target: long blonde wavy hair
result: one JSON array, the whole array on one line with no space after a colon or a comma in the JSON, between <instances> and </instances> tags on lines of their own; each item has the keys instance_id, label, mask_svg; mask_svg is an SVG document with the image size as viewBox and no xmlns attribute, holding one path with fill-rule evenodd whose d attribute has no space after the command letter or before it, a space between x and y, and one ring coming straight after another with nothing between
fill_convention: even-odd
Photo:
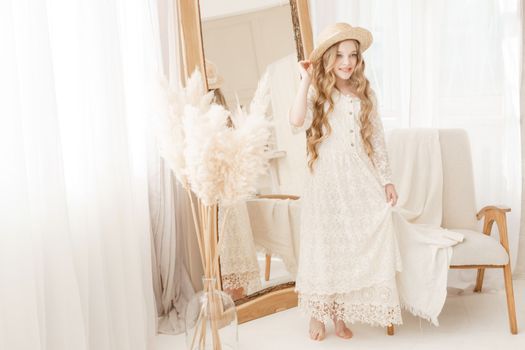
<instances>
[{"instance_id":1,"label":"long blonde wavy hair","mask_svg":"<svg viewBox=\"0 0 525 350\"><path fill-rule=\"evenodd\" d=\"M328 49L318 61L313 63L312 81L316 92L313 105L313 119L311 127L307 131L307 152L309 157L308 166L313 173L313 166L318 158L318 147L331 133L332 129L329 123L328 116L334 109L334 102L332 98L333 89L335 88L336 78L334 71L335 62L339 43L336 43ZM349 80L352 87L361 101L361 108L359 118L361 125L361 135L366 153L372 159L374 152L371 140L373 129L370 118L374 107L372 99L373 94L368 79L364 76L365 65L358 41L353 40L357 48L357 63L353 73ZM328 109L323 108L328 102Z\"/></svg>"}]
</instances>

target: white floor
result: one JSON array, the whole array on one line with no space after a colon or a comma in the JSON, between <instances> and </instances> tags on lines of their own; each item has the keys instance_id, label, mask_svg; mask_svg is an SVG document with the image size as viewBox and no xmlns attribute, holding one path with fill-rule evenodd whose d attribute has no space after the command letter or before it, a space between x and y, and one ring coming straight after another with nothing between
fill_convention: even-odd
<instances>
[{"instance_id":1,"label":"white floor","mask_svg":"<svg viewBox=\"0 0 525 350\"><path fill-rule=\"evenodd\" d=\"M466 293L459 295L449 296L439 319L441 326L435 327L406 313L403 314L404 325L396 327L395 336L387 336L385 329L358 324L351 326L355 337L347 341L333 335L333 329L329 326L327 338L319 343L310 340L307 335L307 320L302 317L295 308L239 325L239 350L279 349L398 349L409 350L442 349L451 350L455 349L496 350L525 350L525 299L525 280L516 280L514 283L519 335L510 335L504 291L486 292L480 294ZM157 350L185 349L185 335L172 336L160 334L157 338Z\"/></svg>"}]
</instances>

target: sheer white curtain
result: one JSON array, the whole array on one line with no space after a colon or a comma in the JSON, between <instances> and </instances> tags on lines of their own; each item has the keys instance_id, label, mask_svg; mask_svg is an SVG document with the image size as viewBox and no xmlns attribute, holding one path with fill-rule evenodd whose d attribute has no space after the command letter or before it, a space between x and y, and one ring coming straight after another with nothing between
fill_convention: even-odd
<instances>
[{"instance_id":1,"label":"sheer white curtain","mask_svg":"<svg viewBox=\"0 0 525 350\"><path fill-rule=\"evenodd\" d=\"M525 278L525 176L523 176L525 173L525 123L524 125L525 117L525 73L523 69L525 65L525 47L522 47L522 61L521 82L520 101L521 129L521 134L522 158L521 162L522 172L522 199L521 201L522 205L520 233L518 256L516 275L521 278ZM522 18L525 18L525 7L522 1L521 12L522 10ZM525 21L522 21L522 30L525 34Z\"/></svg>"},{"instance_id":2,"label":"sheer white curtain","mask_svg":"<svg viewBox=\"0 0 525 350\"><path fill-rule=\"evenodd\" d=\"M0 349L46 349L51 350L114 349L150 349L154 347L155 311L152 287L147 173L148 119L153 109L153 86L158 78L159 47L151 17L155 4L139 0L1 0L0 5L0 155L2 167L0 176Z\"/></svg>"},{"instance_id":3,"label":"sheer white curtain","mask_svg":"<svg viewBox=\"0 0 525 350\"><path fill-rule=\"evenodd\" d=\"M156 149L153 149L155 156L150 159L149 190L149 198L152 228L153 278L158 320L158 332L163 333L176 334L184 332L184 310L194 291L202 288L202 278L203 272L191 212L190 202L185 191L162 161ZM176 86L180 84L180 74L178 20L176 1L170 0L156 0L158 5L158 19L164 76L171 85Z\"/></svg>"},{"instance_id":4,"label":"sheer white curtain","mask_svg":"<svg viewBox=\"0 0 525 350\"><path fill-rule=\"evenodd\" d=\"M365 53L367 75L378 95L385 129L411 127L463 128L468 131L472 147L478 207L490 204L505 204L511 206L512 211L508 217L512 262L516 262L521 208L521 162L519 101L522 37L521 0L395 0L391 1L369 0L327 1L311 0L311 8L314 36L329 23L342 21L372 30L375 44Z\"/></svg>"}]
</instances>

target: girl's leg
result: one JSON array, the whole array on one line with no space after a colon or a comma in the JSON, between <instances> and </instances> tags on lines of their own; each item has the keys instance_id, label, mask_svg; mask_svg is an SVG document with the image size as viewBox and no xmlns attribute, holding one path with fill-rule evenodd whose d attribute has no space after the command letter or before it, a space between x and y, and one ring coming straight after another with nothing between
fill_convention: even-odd
<instances>
[{"instance_id":1,"label":"girl's leg","mask_svg":"<svg viewBox=\"0 0 525 350\"><path fill-rule=\"evenodd\" d=\"M311 318L310 323L309 330L310 338L313 340L322 341L325 337L325 326L323 322L319 321L314 318Z\"/></svg>"},{"instance_id":2,"label":"girl's leg","mask_svg":"<svg viewBox=\"0 0 525 350\"><path fill-rule=\"evenodd\" d=\"M240 288L230 289L228 288L223 290L228 294L229 294L233 301L235 301L244 297L245 296L244 289L243 287L238 287Z\"/></svg>"},{"instance_id":3,"label":"girl's leg","mask_svg":"<svg viewBox=\"0 0 525 350\"><path fill-rule=\"evenodd\" d=\"M335 331L336 335L344 339L348 339L352 338L353 334L351 330L348 328L343 320L335 319L334 318L334 323Z\"/></svg>"}]
</instances>

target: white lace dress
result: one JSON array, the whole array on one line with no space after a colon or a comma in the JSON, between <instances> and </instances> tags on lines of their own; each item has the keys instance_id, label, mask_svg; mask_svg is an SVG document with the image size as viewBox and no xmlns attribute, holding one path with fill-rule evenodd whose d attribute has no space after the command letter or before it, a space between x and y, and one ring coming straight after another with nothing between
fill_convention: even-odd
<instances>
[{"instance_id":1,"label":"white lace dress","mask_svg":"<svg viewBox=\"0 0 525 350\"><path fill-rule=\"evenodd\" d=\"M251 294L262 288L260 273L255 245L248 212L246 202L240 202L229 207L223 206L219 206L219 231L220 243L219 248L222 283L223 289L232 289L243 288L246 295Z\"/></svg>"},{"instance_id":2,"label":"white lace dress","mask_svg":"<svg viewBox=\"0 0 525 350\"><path fill-rule=\"evenodd\" d=\"M371 116L374 132L372 139L375 155L372 162L365 152L360 133L360 99L335 92L333 96L335 107L329 117L332 133L318 148L319 156L315 164L313 173L307 172L304 191L302 197L300 248L298 273L296 281L296 290L299 294L299 308L308 315L326 323L335 318L344 320L349 323L360 322L381 326L402 323L400 305L396 285L396 271L401 271L401 262L391 215L391 206L386 203L384 185L390 182L390 171L382 124L375 109ZM304 125L299 128L291 126L295 132L307 130L311 126L313 113L312 108L313 89L310 88Z\"/></svg>"}]
</instances>

